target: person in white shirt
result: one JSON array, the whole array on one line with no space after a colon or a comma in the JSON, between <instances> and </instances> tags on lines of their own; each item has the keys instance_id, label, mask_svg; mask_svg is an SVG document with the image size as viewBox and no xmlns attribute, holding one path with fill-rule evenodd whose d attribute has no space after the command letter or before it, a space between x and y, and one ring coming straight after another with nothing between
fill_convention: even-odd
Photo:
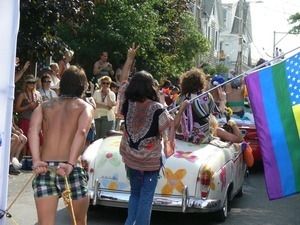
<instances>
[{"instance_id":1,"label":"person in white shirt","mask_svg":"<svg viewBox=\"0 0 300 225\"><path fill-rule=\"evenodd\" d=\"M59 89L60 79L58 77L59 71L59 67L57 63L51 63L50 66L51 70L53 71L51 75L51 83L50 88L56 92L56 94L59 94Z\"/></svg>"},{"instance_id":2,"label":"person in white shirt","mask_svg":"<svg viewBox=\"0 0 300 225\"><path fill-rule=\"evenodd\" d=\"M103 138L106 136L107 132L114 129L113 126L115 123L115 113L114 106L116 106L116 94L112 91L110 89L110 85L112 81L110 77L108 76L104 76L100 78L99 83L100 89L96 90L93 95L93 97L96 103L96 108L94 116L95 122L96 131L95 140L100 139L98 138Z\"/></svg>"},{"instance_id":3,"label":"person in white shirt","mask_svg":"<svg viewBox=\"0 0 300 225\"><path fill-rule=\"evenodd\" d=\"M116 70L115 75L116 84L119 86L120 84L120 78L124 64L126 60L122 59L124 60L120 60L119 64L119 68Z\"/></svg>"},{"instance_id":4,"label":"person in white shirt","mask_svg":"<svg viewBox=\"0 0 300 225\"><path fill-rule=\"evenodd\" d=\"M56 98L57 96L56 92L50 88L51 82L51 76L47 74L46 74L41 77L41 83L42 87L39 89L38 90L40 93L42 97L43 101L45 101L49 99Z\"/></svg>"},{"instance_id":5,"label":"person in white shirt","mask_svg":"<svg viewBox=\"0 0 300 225\"><path fill-rule=\"evenodd\" d=\"M281 56L281 59L284 59L284 55L285 55L283 51L281 50L283 49L279 49L279 56Z\"/></svg>"}]
</instances>

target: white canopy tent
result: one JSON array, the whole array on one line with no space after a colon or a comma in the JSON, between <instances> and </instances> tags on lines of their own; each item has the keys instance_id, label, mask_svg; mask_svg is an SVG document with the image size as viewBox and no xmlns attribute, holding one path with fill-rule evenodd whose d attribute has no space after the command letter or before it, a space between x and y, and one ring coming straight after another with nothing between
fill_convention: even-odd
<instances>
[{"instance_id":1,"label":"white canopy tent","mask_svg":"<svg viewBox=\"0 0 300 225\"><path fill-rule=\"evenodd\" d=\"M0 108L0 188L0 210L6 210L7 206L8 182L9 161L10 149L11 125L13 108L14 92L15 84L14 86L15 65L17 38L19 27L19 0L0 0L0 16L1 14L0 27L1 32L0 39L0 101L2 106ZM0 221L0 225L6 225L6 217L4 216Z\"/></svg>"}]
</instances>

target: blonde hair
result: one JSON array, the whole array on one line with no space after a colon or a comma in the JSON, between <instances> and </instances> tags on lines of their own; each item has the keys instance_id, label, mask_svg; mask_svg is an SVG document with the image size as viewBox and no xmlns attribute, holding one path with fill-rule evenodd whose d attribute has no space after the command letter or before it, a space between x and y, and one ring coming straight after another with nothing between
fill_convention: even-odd
<instances>
[{"instance_id":1,"label":"blonde hair","mask_svg":"<svg viewBox=\"0 0 300 225\"><path fill-rule=\"evenodd\" d=\"M103 82L101 81L108 80L110 84L112 81L111 77L108 76L104 76L100 78L98 83L99 85Z\"/></svg>"},{"instance_id":2,"label":"blonde hair","mask_svg":"<svg viewBox=\"0 0 300 225\"><path fill-rule=\"evenodd\" d=\"M209 124L210 130L213 136L217 136L217 132L216 131L218 127L219 126L218 121L214 115L210 114L209 117Z\"/></svg>"},{"instance_id":3,"label":"blonde hair","mask_svg":"<svg viewBox=\"0 0 300 225\"><path fill-rule=\"evenodd\" d=\"M50 66L50 68L54 71L55 68L59 68L59 67L58 63L51 63Z\"/></svg>"},{"instance_id":4,"label":"blonde hair","mask_svg":"<svg viewBox=\"0 0 300 225\"><path fill-rule=\"evenodd\" d=\"M74 51L70 50L66 50L64 53L65 56L73 57L74 55Z\"/></svg>"},{"instance_id":5,"label":"blonde hair","mask_svg":"<svg viewBox=\"0 0 300 225\"><path fill-rule=\"evenodd\" d=\"M22 88L21 89L23 92L26 91L27 87L26 77L22 84ZM33 92L36 91L36 82L35 82L33 90ZM25 77L32 76L34 77L34 75L32 74L30 74Z\"/></svg>"}]
</instances>

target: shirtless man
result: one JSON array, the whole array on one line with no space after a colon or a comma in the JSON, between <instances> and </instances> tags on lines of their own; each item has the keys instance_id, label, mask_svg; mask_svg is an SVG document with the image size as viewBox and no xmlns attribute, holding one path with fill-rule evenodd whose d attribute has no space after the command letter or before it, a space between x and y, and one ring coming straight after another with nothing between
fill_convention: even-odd
<instances>
[{"instance_id":1,"label":"shirtless man","mask_svg":"<svg viewBox=\"0 0 300 225\"><path fill-rule=\"evenodd\" d=\"M106 75L111 77L113 81L114 80L115 80L113 76L114 74L113 68L111 64L107 61L108 59L108 52L104 51L102 51L100 55L100 59L94 63L93 72L93 73L96 78L97 83L100 78Z\"/></svg>"},{"instance_id":2,"label":"shirtless man","mask_svg":"<svg viewBox=\"0 0 300 225\"><path fill-rule=\"evenodd\" d=\"M33 163L33 168L36 175L32 183L37 211L39 225L55 225L56 213L59 198L66 188L65 177L66 175L69 184L74 212L77 225L87 225L87 212L89 204L88 191L87 185L88 179L86 174L79 162L79 158L85 147L85 141L93 118L94 110L92 105L84 101L81 97L87 87L87 79L84 70L80 69L75 66L72 66L64 72L60 84L60 94L58 98L54 98L43 103L33 112L29 130L29 140ZM41 129L44 137L43 148L39 151L39 135ZM71 212L69 203L69 212Z\"/></svg>"},{"instance_id":3,"label":"shirtless man","mask_svg":"<svg viewBox=\"0 0 300 225\"><path fill-rule=\"evenodd\" d=\"M241 118L244 116L245 110L244 106L245 102L245 87L243 78L236 78L230 83L226 84L225 89L226 94L227 106L231 108L234 114Z\"/></svg>"}]
</instances>

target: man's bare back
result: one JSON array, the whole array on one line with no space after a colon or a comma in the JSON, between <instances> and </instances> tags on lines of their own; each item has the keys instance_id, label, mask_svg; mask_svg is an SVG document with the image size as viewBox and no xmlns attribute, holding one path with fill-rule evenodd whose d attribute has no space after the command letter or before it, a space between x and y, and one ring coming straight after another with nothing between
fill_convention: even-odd
<instances>
[{"instance_id":1,"label":"man's bare back","mask_svg":"<svg viewBox=\"0 0 300 225\"><path fill-rule=\"evenodd\" d=\"M245 90L244 89L244 85L240 85L242 86L239 88L231 88L230 83L226 85L227 103L229 107L234 111L232 112L238 112L244 110L244 101L245 99L244 94Z\"/></svg>"},{"instance_id":2,"label":"man's bare back","mask_svg":"<svg viewBox=\"0 0 300 225\"><path fill-rule=\"evenodd\" d=\"M69 161L70 150L72 146L73 140L76 134L80 119L88 121L88 110L92 110L92 106L81 99L77 98L67 98L59 97L59 98L51 100L42 104L43 121L42 126L42 131L45 138L44 141L41 153L41 160L46 161ZM83 151L85 145L79 146Z\"/></svg>"},{"instance_id":3,"label":"man's bare back","mask_svg":"<svg viewBox=\"0 0 300 225\"><path fill-rule=\"evenodd\" d=\"M84 149L86 139L94 114L94 110L93 105L81 99L84 92L87 88L87 80L86 75L83 69L76 66L70 66L64 73L60 82L60 97L45 101L35 109L31 117L28 137L30 148L32 155L33 169L36 176L33 178L32 185L38 217L38 224L55 224L56 213L59 197L63 195L67 187L65 182L68 182L71 196L74 215L69 215L76 220L77 225L87 225L87 211L89 204L89 199L87 186L88 178L83 168L77 163L79 157ZM43 145L40 150L39 134L42 130L43 136Z\"/></svg>"}]
</instances>

